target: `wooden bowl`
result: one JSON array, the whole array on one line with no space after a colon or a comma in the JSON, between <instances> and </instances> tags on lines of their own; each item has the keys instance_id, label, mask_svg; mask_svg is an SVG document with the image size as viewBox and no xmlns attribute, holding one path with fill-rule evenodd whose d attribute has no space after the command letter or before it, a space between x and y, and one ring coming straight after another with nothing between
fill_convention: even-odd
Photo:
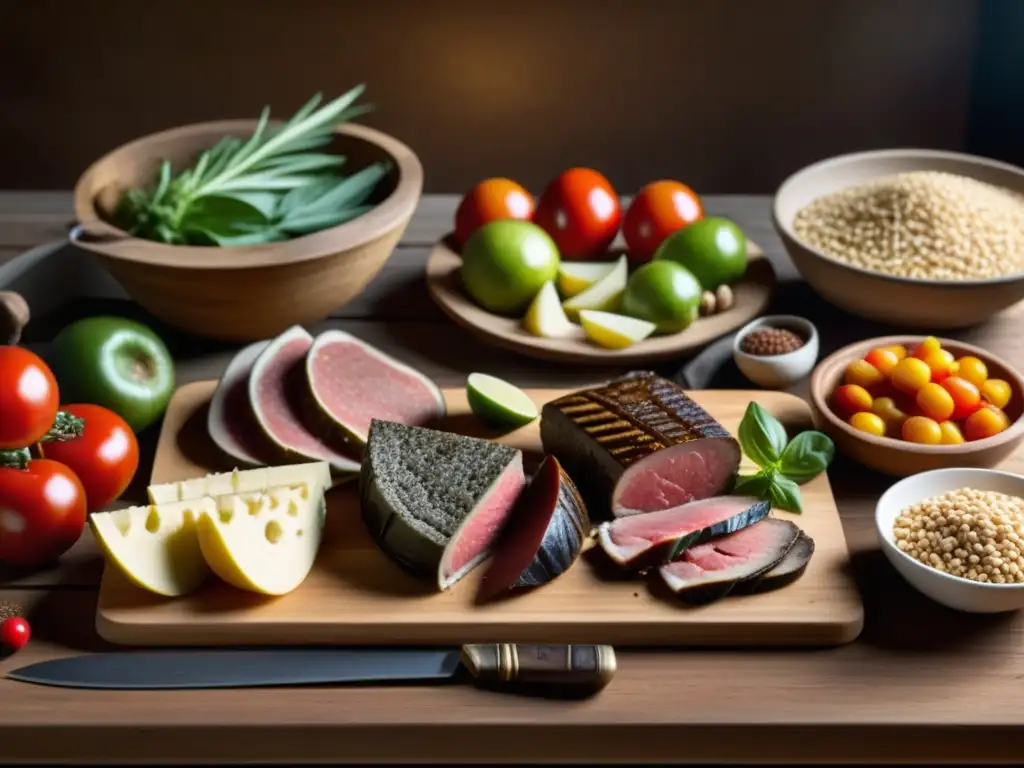
<instances>
[{"instance_id":1,"label":"wooden bowl","mask_svg":"<svg viewBox=\"0 0 1024 768\"><path fill-rule=\"evenodd\" d=\"M274 336L292 325L317 322L358 294L378 272L397 245L414 212L422 190L423 172L418 158L406 145L374 129L350 124L340 126L330 150L347 156L345 173L353 173L377 161L390 159L395 167L379 191L373 210L347 223L288 241L248 246L216 247L169 245L132 237L104 220L126 188L150 184L161 161L167 157L179 170L225 135L248 136L255 128L256 120L232 120L189 125L140 138L107 154L86 170L75 187L75 209L79 224L72 242L96 254L133 299L167 324L205 337L233 341L250 341Z\"/></svg>"},{"instance_id":2,"label":"wooden bowl","mask_svg":"<svg viewBox=\"0 0 1024 768\"><path fill-rule=\"evenodd\" d=\"M914 149L895 149L842 155L810 165L787 178L776 192L773 209L773 223L800 274L824 299L847 312L876 321L924 331L966 327L980 323L1024 298L1024 271L998 278L959 281L901 278L850 266L829 257L798 239L791 226L798 211L819 197L883 177L911 171L940 171L968 177L1024 194L1024 169L989 159L951 152Z\"/></svg>"},{"instance_id":3,"label":"wooden bowl","mask_svg":"<svg viewBox=\"0 0 1024 768\"><path fill-rule=\"evenodd\" d=\"M812 374L810 384L810 399L816 426L832 438L838 451L858 462L891 476L902 477L926 471L955 467L992 468L1010 456L1024 439L1024 400L1024 377L1003 360L977 347L954 340L940 339L942 346L956 356L973 355L984 361L988 367L990 377L1004 379L1013 387L1013 395L1005 410L1012 423L1005 431L990 438L956 445L922 445L887 437L877 437L855 429L838 416L832 409L829 401L834 388L841 383L846 368L850 362L861 358L875 347L899 344L911 346L921 343L923 336L888 336L863 341L842 348L819 363Z\"/></svg>"},{"instance_id":4,"label":"wooden bowl","mask_svg":"<svg viewBox=\"0 0 1024 768\"><path fill-rule=\"evenodd\" d=\"M543 338L532 335L521 327L521 318L498 315L484 309L471 299L462 286L460 275L461 255L454 249L450 235L437 243L431 253L426 266L428 291L435 302L450 319L487 343L536 358L576 364L630 365L677 358L686 353L699 349L725 334L735 330L761 314L770 303L776 280L774 269L758 245L748 240L749 267L743 280L732 286L735 302L730 310L699 318L688 328L678 333L652 336L623 349L606 349L588 340L581 327L577 326L578 333L568 338Z\"/></svg>"}]
</instances>

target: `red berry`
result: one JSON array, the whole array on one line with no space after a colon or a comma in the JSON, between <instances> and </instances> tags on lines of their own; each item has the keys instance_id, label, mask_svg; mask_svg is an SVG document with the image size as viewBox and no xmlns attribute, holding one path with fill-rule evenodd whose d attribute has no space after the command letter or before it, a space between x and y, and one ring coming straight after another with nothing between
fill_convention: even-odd
<instances>
[{"instance_id":1,"label":"red berry","mask_svg":"<svg viewBox=\"0 0 1024 768\"><path fill-rule=\"evenodd\" d=\"M5 651L12 653L22 649L29 641L31 634L30 626L27 620L21 617L11 617L0 623L0 645Z\"/></svg>"}]
</instances>

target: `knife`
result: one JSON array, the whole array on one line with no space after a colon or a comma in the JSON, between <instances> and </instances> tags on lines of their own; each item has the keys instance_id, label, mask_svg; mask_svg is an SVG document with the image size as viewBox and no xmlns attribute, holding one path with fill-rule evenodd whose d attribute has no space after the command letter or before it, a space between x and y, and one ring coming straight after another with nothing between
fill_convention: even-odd
<instances>
[{"instance_id":1,"label":"knife","mask_svg":"<svg viewBox=\"0 0 1024 768\"><path fill-rule=\"evenodd\" d=\"M570 697L590 695L607 686L617 669L613 647L603 645L476 644L456 649L347 649L157 650L90 654L30 664L7 673L7 679L56 687L119 690L159 690L264 687L333 684L454 680L467 671L480 687L520 690L525 693Z\"/></svg>"}]
</instances>

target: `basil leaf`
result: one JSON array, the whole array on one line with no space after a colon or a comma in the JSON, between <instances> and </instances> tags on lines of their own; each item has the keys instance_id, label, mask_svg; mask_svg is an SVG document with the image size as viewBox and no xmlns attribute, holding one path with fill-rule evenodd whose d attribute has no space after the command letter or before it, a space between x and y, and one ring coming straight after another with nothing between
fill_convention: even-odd
<instances>
[{"instance_id":1,"label":"basil leaf","mask_svg":"<svg viewBox=\"0 0 1024 768\"><path fill-rule=\"evenodd\" d=\"M774 508L802 514L802 496L798 485L792 480L780 474L776 474L772 480L769 490L769 498Z\"/></svg>"},{"instance_id":2,"label":"basil leaf","mask_svg":"<svg viewBox=\"0 0 1024 768\"><path fill-rule=\"evenodd\" d=\"M835 447L831 439L821 432L810 430L798 434L786 447L782 453L779 462L779 471L798 484L802 484L814 478L828 467L834 457Z\"/></svg>"},{"instance_id":3,"label":"basil leaf","mask_svg":"<svg viewBox=\"0 0 1024 768\"><path fill-rule=\"evenodd\" d=\"M756 402L750 402L739 427L738 438L743 453L760 467L766 468L775 466L786 446L787 436L784 427L766 410Z\"/></svg>"},{"instance_id":4,"label":"basil leaf","mask_svg":"<svg viewBox=\"0 0 1024 768\"><path fill-rule=\"evenodd\" d=\"M772 475L764 471L751 475L738 476L735 481L732 492L735 495L750 496L763 499L768 498L769 489L772 481Z\"/></svg>"}]
</instances>

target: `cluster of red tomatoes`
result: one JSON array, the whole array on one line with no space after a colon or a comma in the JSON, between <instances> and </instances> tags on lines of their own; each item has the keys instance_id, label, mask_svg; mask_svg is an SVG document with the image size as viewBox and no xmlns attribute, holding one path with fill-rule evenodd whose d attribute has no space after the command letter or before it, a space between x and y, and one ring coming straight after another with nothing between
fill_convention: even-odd
<instances>
[{"instance_id":1,"label":"cluster of red tomatoes","mask_svg":"<svg viewBox=\"0 0 1024 768\"><path fill-rule=\"evenodd\" d=\"M573 168L563 172L549 184L536 204L528 191L516 182L505 178L491 178L479 183L465 195L457 210L455 221L455 238L461 246L476 229L487 223L501 219L531 220L551 235L563 259L599 258L604 255L621 228L632 263L640 263L649 260L663 240L678 229L705 216L702 201L692 189L677 181L663 180L650 183L640 189L623 216L619 196L606 177L591 168Z\"/></svg>"},{"instance_id":2,"label":"cluster of red tomatoes","mask_svg":"<svg viewBox=\"0 0 1024 768\"><path fill-rule=\"evenodd\" d=\"M77 541L84 527L87 513L105 508L125 491L137 468L140 454L134 433L120 416L105 408L89 404L60 405L57 382L49 367L35 353L18 346L0 346L0 561L20 565L35 565L53 561Z\"/></svg>"}]
</instances>

